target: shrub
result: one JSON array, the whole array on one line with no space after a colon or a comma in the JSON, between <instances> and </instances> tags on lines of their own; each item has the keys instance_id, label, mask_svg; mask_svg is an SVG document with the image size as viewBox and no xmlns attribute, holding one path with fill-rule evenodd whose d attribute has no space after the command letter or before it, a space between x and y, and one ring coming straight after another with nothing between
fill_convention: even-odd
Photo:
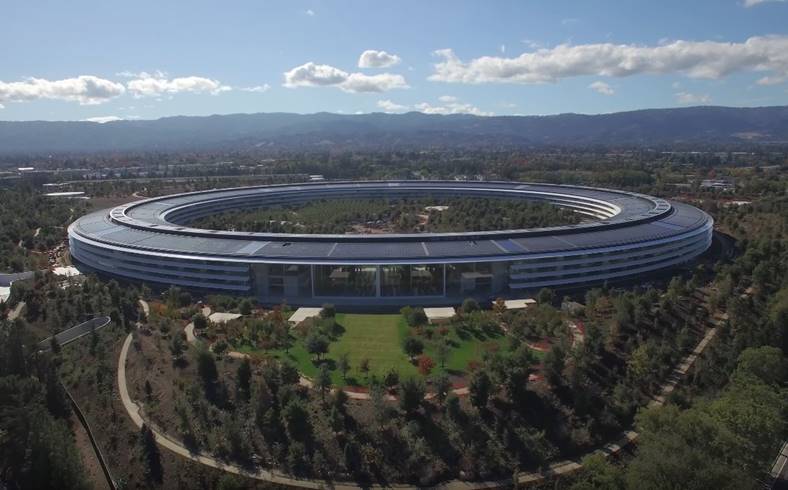
<instances>
[{"instance_id":1,"label":"shrub","mask_svg":"<svg viewBox=\"0 0 788 490\"><path fill-rule=\"evenodd\" d=\"M321 311L320 316L323 318L334 318L336 315L336 309L334 305L332 304L324 304Z\"/></svg>"},{"instance_id":2,"label":"shrub","mask_svg":"<svg viewBox=\"0 0 788 490\"><path fill-rule=\"evenodd\" d=\"M463 302L461 308L462 312L466 314L481 310L480 309L479 304L472 298L466 298Z\"/></svg>"}]
</instances>

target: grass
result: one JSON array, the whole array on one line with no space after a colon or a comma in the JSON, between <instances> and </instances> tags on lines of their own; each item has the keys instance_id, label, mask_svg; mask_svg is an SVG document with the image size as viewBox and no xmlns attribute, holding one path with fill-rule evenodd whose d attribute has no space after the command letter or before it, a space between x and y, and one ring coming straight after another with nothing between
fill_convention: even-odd
<instances>
[{"instance_id":1,"label":"grass","mask_svg":"<svg viewBox=\"0 0 788 490\"><path fill-rule=\"evenodd\" d=\"M373 375L380 379L393 368L398 372L401 379L419 374L417 368L403 351L402 342L412 331L401 314L337 314L337 323L345 330L329 347L329 352L318 363L306 350L302 340L297 340L287 351L279 350L267 352L281 359L289 360L306 376L312 378L317 376L321 362L328 363L331 368L332 383L339 386L348 385L366 385ZM440 336L437 332L438 327L431 327L434 331L433 341L425 341L425 353L436 362L432 374L443 372L455 375L463 375L471 362L481 360L485 352L498 350L504 353L508 348L508 339L501 331L493 328L472 328L467 327L449 327L446 339L451 348L444 367L440 366L436 347ZM345 352L348 356L351 368L346 382L336 367L338 361ZM370 371L367 376L359 370L361 360L369 359ZM262 352L249 346L242 346L236 350L254 355Z\"/></svg>"}]
</instances>

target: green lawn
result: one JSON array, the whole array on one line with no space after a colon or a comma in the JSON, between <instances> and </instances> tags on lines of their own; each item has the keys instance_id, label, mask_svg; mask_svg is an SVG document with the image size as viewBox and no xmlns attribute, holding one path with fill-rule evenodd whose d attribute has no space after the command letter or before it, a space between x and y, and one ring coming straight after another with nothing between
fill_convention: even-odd
<instances>
[{"instance_id":1,"label":"green lawn","mask_svg":"<svg viewBox=\"0 0 788 490\"><path fill-rule=\"evenodd\" d=\"M337 314L337 322L344 330L337 340L330 344L329 351L322 362L328 362L332 368L332 382L337 385L365 385L369 379L358 369L363 358L370 360L370 376L374 375L381 379L392 368L397 370L402 378L419 374L417 369L402 350L402 341L412 331L401 314ZM439 338L438 327L429 327L434 331L433 341L425 341L425 354L432 358L436 365L433 374L443 371L459 375L466 372L469 362L481 360L485 352L497 350L504 352L508 349L508 341L505 335L496 329L450 328L446 338L451 348L445 367L441 367L435 347ZM307 377L313 378L318 374L319 365L305 349L303 342L299 338L287 352L281 350L268 352L279 358L289 360ZM351 367L346 384L340 372L336 369L336 363L344 352L348 354ZM237 349L242 352L252 353L260 352L248 347Z\"/></svg>"}]
</instances>

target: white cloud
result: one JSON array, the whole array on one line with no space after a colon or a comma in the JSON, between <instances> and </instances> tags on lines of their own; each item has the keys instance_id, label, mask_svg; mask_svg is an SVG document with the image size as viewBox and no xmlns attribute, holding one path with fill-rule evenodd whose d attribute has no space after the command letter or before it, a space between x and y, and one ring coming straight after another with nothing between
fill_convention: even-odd
<instances>
[{"instance_id":1,"label":"white cloud","mask_svg":"<svg viewBox=\"0 0 788 490\"><path fill-rule=\"evenodd\" d=\"M163 73L159 72L153 74L143 73L138 74L138 78L131 80L127 83L128 90L136 97L154 97L167 94L188 93L209 93L214 95L231 90L231 87L221 84L219 81L207 78L195 76L181 77L169 79L165 77Z\"/></svg>"},{"instance_id":2,"label":"white cloud","mask_svg":"<svg viewBox=\"0 0 788 490\"><path fill-rule=\"evenodd\" d=\"M31 78L21 82L0 82L0 102L16 102L46 99L75 101L82 105L93 105L102 103L123 94L125 90L124 86L119 83L89 75L83 75L78 77L59 80L50 80L35 78Z\"/></svg>"},{"instance_id":3,"label":"white cloud","mask_svg":"<svg viewBox=\"0 0 788 490\"><path fill-rule=\"evenodd\" d=\"M499 50L502 54L506 52L506 46L505 44L501 44L499 47Z\"/></svg>"},{"instance_id":4,"label":"white cloud","mask_svg":"<svg viewBox=\"0 0 788 490\"><path fill-rule=\"evenodd\" d=\"M310 16L314 16L315 14L315 12L311 9L307 9L305 12L306 15Z\"/></svg>"},{"instance_id":5,"label":"white cloud","mask_svg":"<svg viewBox=\"0 0 788 490\"><path fill-rule=\"evenodd\" d=\"M363 68L384 68L393 66L400 63L401 59L398 55L392 54L382 50L365 50L360 56L358 62L358 67Z\"/></svg>"},{"instance_id":6,"label":"white cloud","mask_svg":"<svg viewBox=\"0 0 788 490\"><path fill-rule=\"evenodd\" d=\"M707 94L694 94L686 92L679 92L675 94L677 102L681 104L694 105L692 104L698 105L707 104L711 102L711 97Z\"/></svg>"},{"instance_id":7,"label":"white cloud","mask_svg":"<svg viewBox=\"0 0 788 490\"><path fill-rule=\"evenodd\" d=\"M120 121L125 119L118 116L97 116L83 119L82 121L89 122L93 122L97 123L102 124L109 122Z\"/></svg>"},{"instance_id":8,"label":"white cloud","mask_svg":"<svg viewBox=\"0 0 788 490\"><path fill-rule=\"evenodd\" d=\"M485 83L546 83L577 76L623 77L642 74L668 74L681 73L693 78L718 79L736 72L748 70L771 73L775 77L788 79L788 36L751 37L742 43L732 43L712 41L673 41L663 45L651 46L606 43L575 45L565 44L524 53L514 58L486 56L464 62L450 49L442 49L434 53L443 59L435 65L435 72L428 78L433 81L474 84ZM767 83L770 77L765 77L760 83Z\"/></svg>"},{"instance_id":9,"label":"white cloud","mask_svg":"<svg viewBox=\"0 0 788 490\"><path fill-rule=\"evenodd\" d=\"M284 86L290 88L324 86L333 86L347 92L357 93L362 92L381 92L393 89L408 88L406 81L402 75L385 73L376 75L367 75L360 73L349 73L332 66L308 62L284 73Z\"/></svg>"},{"instance_id":10,"label":"white cloud","mask_svg":"<svg viewBox=\"0 0 788 490\"><path fill-rule=\"evenodd\" d=\"M258 93L262 93L266 92L271 88L270 85L266 83L266 84L261 85L257 86L243 87L239 89L242 91L247 92Z\"/></svg>"},{"instance_id":11,"label":"white cloud","mask_svg":"<svg viewBox=\"0 0 788 490\"><path fill-rule=\"evenodd\" d=\"M383 100L377 100L377 107L381 108L384 112L389 113L403 112L408 110L408 106L399 104L387 99Z\"/></svg>"},{"instance_id":12,"label":"white cloud","mask_svg":"<svg viewBox=\"0 0 788 490\"><path fill-rule=\"evenodd\" d=\"M0 104L0 109L4 109L6 107L2 104Z\"/></svg>"},{"instance_id":13,"label":"white cloud","mask_svg":"<svg viewBox=\"0 0 788 490\"><path fill-rule=\"evenodd\" d=\"M486 112L470 104L461 102L458 98L454 96L445 95L438 98L440 104L434 105L427 102L423 102L416 104L412 107L395 103L390 100L378 100L377 106L388 113L404 112L408 110L415 110L427 114L437 114L441 115L460 114L468 114L480 116L494 116L493 112Z\"/></svg>"},{"instance_id":14,"label":"white cloud","mask_svg":"<svg viewBox=\"0 0 788 490\"><path fill-rule=\"evenodd\" d=\"M611 96L615 94L615 90L608 84L602 81L595 81L589 85L589 88L599 93L607 96Z\"/></svg>"},{"instance_id":15,"label":"white cloud","mask_svg":"<svg viewBox=\"0 0 788 490\"><path fill-rule=\"evenodd\" d=\"M456 97L450 96L441 96L438 100L442 103L436 106L426 102L424 102L414 105L417 110L426 114L439 114L443 115L456 114L470 114L480 116L493 116L495 113L483 111L471 104L460 102Z\"/></svg>"},{"instance_id":16,"label":"white cloud","mask_svg":"<svg viewBox=\"0 0 788 490\"><path fill-rule=\"evenodd\" d=\"M781 3L785 1L786 0L744 0L743 5L747 8L753 7L761 4L770 2L777 3Z\"/></svg>"},{"instance_id":17,"label":"white cloud","mask_svg":"<svg viewBox=\"0 0 788 490\"><path fill-rule=\"evenodd\" d=\"M285 80L284 86L291 88L307 86L326 86L337 85L345 81L349 73L329 65L319 64L309 62L292 69L284 74Z\"/></svg>"}]
</instances>

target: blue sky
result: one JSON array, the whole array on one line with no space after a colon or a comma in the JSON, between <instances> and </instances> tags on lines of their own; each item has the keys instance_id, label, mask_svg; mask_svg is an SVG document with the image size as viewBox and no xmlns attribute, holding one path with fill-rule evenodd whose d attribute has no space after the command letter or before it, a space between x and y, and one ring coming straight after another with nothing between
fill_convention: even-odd
<instances>
[{"instance_id":1,"label":"blue sky","mask_svg":"<svg viewBox=\"0 0 788 490\"><path fill-rule=\"evenodd\" d=\"M188 1L11 1L4 2L0 24L0 120L82 120L92 118L148 119L176 115L201 115L244 112L400 112L412 110L435 113L517 114L590 113L703 104L749 106L788 104L788 2L773 0L655 1L395 1Z\"/></svg>"}]
</instances>

